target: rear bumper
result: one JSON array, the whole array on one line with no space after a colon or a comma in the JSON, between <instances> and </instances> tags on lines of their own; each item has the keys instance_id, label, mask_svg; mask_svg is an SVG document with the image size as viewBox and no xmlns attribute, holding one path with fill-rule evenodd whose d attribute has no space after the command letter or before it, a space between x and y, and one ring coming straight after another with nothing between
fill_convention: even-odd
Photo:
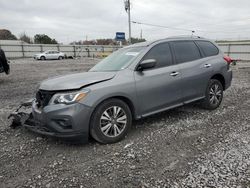
<instances>
[{"instance_id":1,"label":"rear bumper","mask_svg":"<svg viewBox=\"0 0 250 188\"><path fill-rule=\"evenodd\" d=\"M225 80L225 90L229 88L231 85L233 74L231 69L229 70L228 70L224 76Z\"/></svg>"}]
</instances>

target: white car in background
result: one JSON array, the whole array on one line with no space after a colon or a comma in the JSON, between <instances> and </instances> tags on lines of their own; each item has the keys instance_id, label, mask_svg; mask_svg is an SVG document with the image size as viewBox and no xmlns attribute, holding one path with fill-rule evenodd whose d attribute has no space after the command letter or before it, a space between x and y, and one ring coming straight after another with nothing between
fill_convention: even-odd
<instances>
[{"instance_id":1,"label":"white car in background","mask_svg":"<svg viewBox=\"0 0 250 188\"><path fill-rule=\"evenodd\" d=\"M61 59L65 58L65 54L61 52L57 51L47 50L49 51L47 51L37 54L34 55L34 59L39 60L48 60L57 59L61 60Z\"/></svg>"}]
</instances>

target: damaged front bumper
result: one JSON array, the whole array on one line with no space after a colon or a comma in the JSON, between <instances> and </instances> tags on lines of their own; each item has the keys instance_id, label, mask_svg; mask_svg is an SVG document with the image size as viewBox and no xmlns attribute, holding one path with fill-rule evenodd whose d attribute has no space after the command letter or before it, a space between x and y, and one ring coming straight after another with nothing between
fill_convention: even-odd
<instances>
[{"instance_id":1,"label":"damaged front bumper","mask_svg":"<svg viewBox=\"0 0 250 188\"><path fill-rule=\"evenodd\" d=\"M23 126L28 129L39 134L40 134L53 137L69 139L78 140L78 139L83 140L84 137L87 138L87 136L80 132L69 132L61 133L63 132L57 133L58 132L53 132L47 128L47 126L38 121L34 119L32 114L31 113L28 119L24 122Z\"/></svg>"},{"instance_id":2,"label":"damaged front bumper","mask_svg":"<svg viewBox=\"0 0 250 188\"><path fill-rule=\"evenodd\" d=\"M53 137L62 138L65 140L76 141L82 143L87 143L89 135L89 125L88 127L90 110L85 106L81 104L77 104L66 106L61 105L48 107L39 112L37 109L36 104L33 99L29 101L24 103L20 105L16 111L10 114L9 118L12 118L12 122L11 127L14 128L18 126L22 126L28 129L33 132L44 135Z\"/></svg>"},{"instance_id":3,"label":"damaged front bumper","mask_svg":"<svg viewBox=\"0 0 250 188\"><path fill-rule=\"evenodd\" d=\"M12 128L16 128L16 127L24 125L27 120L29 119L32 114L31 112L31 108L33 100L33 99L30 100L25 102L20 105L19 106L17 109L8 116L8 119L12 119L12 122L10 126Z\"/></svg>"}]
</instances>

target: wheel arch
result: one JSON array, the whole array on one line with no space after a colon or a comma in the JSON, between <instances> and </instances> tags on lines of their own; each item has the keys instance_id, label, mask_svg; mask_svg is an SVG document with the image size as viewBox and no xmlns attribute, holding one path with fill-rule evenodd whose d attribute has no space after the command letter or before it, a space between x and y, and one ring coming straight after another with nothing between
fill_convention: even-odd
<instances>
[{"instance_id":1,"label":"wheel arch","mask_svg":"<svg viewBox=\"0 0 250 188\"><path fill-rule=\"evenodd\" d=\"M136 119L137 115L136 114L136 110L134 105L131 99L125 96L119 95L113 95L115 96L110 96L101 100L102 101L98 101L97 105L96 103L95 105L92 112L91 113L91 118L96 108L102 103L107 100L114 99L118 99L124 102L128 105L132 115L132 119Z\"/></svg>"},{"instance_id":2,"label":"wheel arch","mask_svg":"<svg viewBox=\"0 0 250 188\"><path fill-rule=\"evenodd\" d=\"M223 90L225 90L225 79L223 75L219 73L215 74L211 77L211 79L215 79L221 82L222 86L223 86Z\"/></svg>"}]
</instances>

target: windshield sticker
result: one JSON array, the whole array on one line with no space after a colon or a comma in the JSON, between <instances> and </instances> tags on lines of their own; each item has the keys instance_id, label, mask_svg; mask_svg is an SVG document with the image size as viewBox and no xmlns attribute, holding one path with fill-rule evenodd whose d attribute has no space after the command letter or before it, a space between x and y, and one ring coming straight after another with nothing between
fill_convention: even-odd
<instances>
[{"instance_id":1,"label":"windshield sticker","mask_svg":"<svg viewBox=\"0 0 250 188\"><path fill-rule=\"evenodd\" d=\"M140 53L138 52L128 52L124 55L132 56L136 56Z\"/></svg>"}]
</instances>

